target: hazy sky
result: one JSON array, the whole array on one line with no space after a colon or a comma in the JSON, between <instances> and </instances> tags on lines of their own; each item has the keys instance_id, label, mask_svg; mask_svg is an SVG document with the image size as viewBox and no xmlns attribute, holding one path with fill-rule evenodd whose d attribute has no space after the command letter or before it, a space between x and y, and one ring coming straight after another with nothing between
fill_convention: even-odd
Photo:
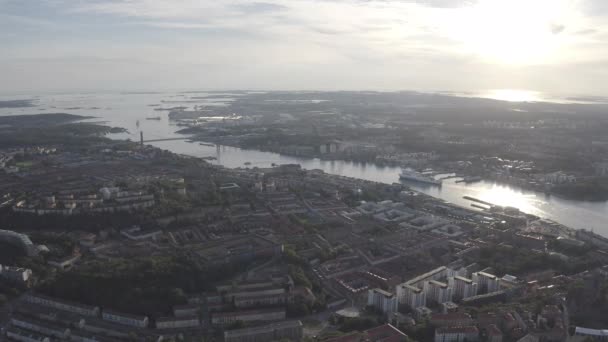
<instances>
[{"instance_id":1,"label":"hazy sky","mask_svg":"<svg viewBox=\"0 0 608 342\"><path fill-rule=\"evenodd\" d=\"M560 93L608 95L608 0L219 0L0 0L0 92L63 90L103 90L191 88L204 89L312 89L445 90L468 91L502 88L527 89Z\"/></svg>"}]
</instances>

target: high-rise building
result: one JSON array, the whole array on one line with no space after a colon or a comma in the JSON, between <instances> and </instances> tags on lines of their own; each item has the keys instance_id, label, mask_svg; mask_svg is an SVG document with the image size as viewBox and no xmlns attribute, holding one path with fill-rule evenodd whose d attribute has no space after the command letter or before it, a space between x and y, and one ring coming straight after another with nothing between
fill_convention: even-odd
<instances>
[{"instance_id":1,"label":"high-rise building","mask_svg":"<svg viewBox=\"0 0 608 342\"><path fill-rule=\"evenodd\" d=\"M470 279L459 276L451 277L447 281L449 285L453 290L453 296L455 300L459 300L477 295L477 283Z\"/></svg>"},{"instance_id":2,"label":"high-rise building","mask_svg":"<svg viewBox=\"0 0 608 342\"><path fill-rule=\"evenodd\" d=\"M452 289L445 283L440 282L436 280L427 281L424 285L424 292L426 295L428 301L432 301L441 304L452 300Z\"/></svg>"},{"instance_id":3,"label":"high-rise building","mask_svg":"<svg viewBox=\"0 0 608 342\"><path fill-rule=\"evenodd\" d=\"M386 314L398 311L398 301L397 296L381 289L374 289L368 290L368 305L376 308L380 310Z\"/></svg>"},{"instance_id":4,"label":"high-rise building","mask_svg":"<svg viewBox=\"0 0 608 342\"><path fill-rule=\"evenodd\" d=\"M397 296L399 303L404 304L413 309L426 305L426 295L424 291L418 287L406 284L401 284L396 287Z\"/></svg>"},{"instance_id":5,"label":"high-rise building","mask_svg":"<svg viewBox=\"0 0 608 342\"><path fill-rule=\"evenodd\" d=\"M477 272L472 274L472 280L478 284L478 293L482 294L495 292L499 290L499 279L495 275L484 272Z\"/></svg>"}]
</instances>

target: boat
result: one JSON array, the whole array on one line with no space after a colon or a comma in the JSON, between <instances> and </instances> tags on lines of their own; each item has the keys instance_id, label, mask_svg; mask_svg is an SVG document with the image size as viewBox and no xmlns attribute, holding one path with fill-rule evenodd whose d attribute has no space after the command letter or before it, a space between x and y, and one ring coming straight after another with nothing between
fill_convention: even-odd
<instances>
[{"instance_id":1,"label":"boat","mask_svg":"<svg viewBox=\"0 0 608 342\"><path fill-rule=\"evenodd\" d=\"M441 181L425 175L408 168L408 169L403 170L400 174L400 179L405 180L413 181L421 183L437 185L441 185Z\"/></svg>"},{"instance_id":2,"label":"boat","mask_svg":"<svg viewBox=\"0 0 608 342\"><path fill-rule=\"evenodd\" d=\"M161 120L161 117L160 116L157 116L153 117L147 117L146 120Z\"/></svg>"},{"instance_id":3,"label":"boat","mask_svg":"<svg viewBox=\"0 0 608 342\"><path fill-rule=\"evenodd\" d=\"M456 181L456 183L472 183L477 182L482 180L482 177L478 176L467 176L460 180Z\"/></svg>"},{"instance_id":4,"label":"boat","mask_svg":"<svg viewBox=\"0 0 608 342\"><path fill-rule=\"evenodd\" d=\"M251 162L245 162L244 165L251 165Z\"/></svg>"}]
</instances>

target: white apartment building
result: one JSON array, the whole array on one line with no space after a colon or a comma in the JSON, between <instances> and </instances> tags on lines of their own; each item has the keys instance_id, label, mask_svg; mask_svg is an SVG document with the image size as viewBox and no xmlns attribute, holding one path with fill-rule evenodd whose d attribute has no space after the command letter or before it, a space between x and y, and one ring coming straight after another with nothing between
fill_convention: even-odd
<instances>
[{"instance_id":1,"label":"white apartment building","mask_svg":"<svg viewBox=\"0 0 608 342\"><path fill-rule=\"evenodd\" d=\"M149 322L149 318L146 316L134 315L125 313L121 313L110 310L104 309L102 315L103 320L124 325L131 326L139 328L146 328Z\"/></svg>"},{"instance_id":2,"label":"white apartment building","mask_svg":"<svg viewBox=\"0 0 608 342\"><path fill-rule=\"evenodd\" d=\"M286 319L286 313L285 309L262 309L258 310L254 310L230 312L218 312L212 313L211 322L214 325L225 325L233 323L237 321L250 322L275 321L280 321Z\"/></svg>"},{"instance_id":3,"label":"white apartment building","mask_svg":"<svg viewBox=\"0 0 608 342\"><path fill-rule=\"evenodd\" d=\"M473 342L478 341L479 337L479 330L474 326L465 326L463 327L447 327L437 328L435 331L435 335L434 342Z\"/></svg>"},{"instance_id":4,"label":"white apartment building","mask_svg":"<svg viewBox=\"0 0 608 342\"><path fill-rule=\"evenodd\" d=\"M455 276L448 279L449 286L453 289L454 299L459 300L477 295L477 291L478 285L473 280L459 276Z\"/></svg>"},{"instance_id":5,"label":"white apartment building","mask_svg":"<svg viewBox=\"0 0 608 342\"><path fill-rule=\"evenodd\" d=\"M397 296L393 294L383 290L377 288L375 289L368 290L368 305L376 308L387 314L395 312L398 310L398 301Z\"/></svg>"},{"instance_id":6,"label":"white apartment building","mask_svg":"<svg viewBox=\"0 0 608 342\"><path fill-rule=\"evenodd\" d=\"M498 291L500 287L500 283L499 279L495 275L484 272L477 272L472 274L472 281L478 284L478 293L482 294L485 293L490 293Z\"/></svg>"},{"instance_id":7,"label":"white apartment building","mask_svg":"<svg viewBox=\"0 0 608 342\"><path fill-rule=\"evenodd\" d=\"M92 306L60 300L38 294L28 294L24 296L25 300L30 303L50 307L58 310L62 310L70 312L79 314L85 316L95 317L99 316L100 311L99 307Z\"/></svg>"},{"instance_id":8,"label":"white apartment building","mask_svg":"<svg viewBox=\"0 0 608 342\"><path fill-rule=\"evenodd\" d=\"M32 272L30 269L15 267L6 266L0 265L0 277L4 278L12 282L19 283L27 283L32 276Z\"/></svg>"},{"instance_id":9,"label":"white apartment building","mask_svg":"<svg viewBox=\"0 0 608 342\"><path fill-rule=\"evenodd\" d=\"M15 327L11 327L6 330L6 336L10 339L15 341L26 342L50 342L50 338L44 335L27 330L20 329Z\"/></svg>"},{"instance_id":10,"label":"white apartment building","mask_svg":"<svg viewBox=\"0 0 608 342\"><path fill-rule=\"evenodd\" d=\"M24 329L48 336L56 337L60 339L68 338L71 332L69 328L64 327L53 324L48 322L33 318L21 316L22 315L13 315L11 319L11 324L16 327Z\"/></svg>"},{"instance_id":11,"label":"white apartment building","mask_svg":"<svg viewBox=\"0 0 608 342\"><path fill-rule=\"evenodd\" d=\"M200 327L200 322L197 316L191 316L189 317L185 316L180 317L161 317L156 320L156 329L172 329L187 328Z\"/></svg>"},{"instance_id":12,"label":"white apartment building","mask_svg":"<svg viewBox=\"0 0 608 342\"><path fill-rule=\"evenodd\" d=\"M440 282L435 280L425 282L423 290L426 295L428 301L432 301L441 304L452 300L452 288L448 284Z\"/></svg>"},{"instance_id":13,"label":"white apartment building","mask_svg":"<svg viewBox=\"0 0 608 342\"><path fill-rule=\"evenodd\" d=\"M426 294L421 288L414 286L406 284L400 284L396 286L396 292L399 303L404 304L408 306L413 309L418 308L416 307L426 306Z\"/></svg>"}]
</instances>

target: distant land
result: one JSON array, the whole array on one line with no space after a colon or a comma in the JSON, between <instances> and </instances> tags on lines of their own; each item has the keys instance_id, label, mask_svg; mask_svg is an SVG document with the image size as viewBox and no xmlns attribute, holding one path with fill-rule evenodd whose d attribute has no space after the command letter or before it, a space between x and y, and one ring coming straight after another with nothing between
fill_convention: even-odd
<instances>
[{"instance_id":1,"label":"distant land","mask_svg":"<svg viewBox=\"0 0 608 342\"><path fill-rule=\"evenodd\" d=\"M22 128L31 127L42 127L52 125L59 125L92 118L91 116L85 116L63 113L48 113L46 114L32 114L20 115L0 116L0 126L6 126Z\"/></svg>"},{"instance_id":2,"label":"distant land","mask_svg":"<svg viewBox=\"0 0 608 342\"><path fill-rule=\"evenodd\" d=\"M33 103L34 99L26 99L24 100L10 100L0 101L0 108L19 108L32 107L36 107Z\"/></svg>"}]
</instances>

